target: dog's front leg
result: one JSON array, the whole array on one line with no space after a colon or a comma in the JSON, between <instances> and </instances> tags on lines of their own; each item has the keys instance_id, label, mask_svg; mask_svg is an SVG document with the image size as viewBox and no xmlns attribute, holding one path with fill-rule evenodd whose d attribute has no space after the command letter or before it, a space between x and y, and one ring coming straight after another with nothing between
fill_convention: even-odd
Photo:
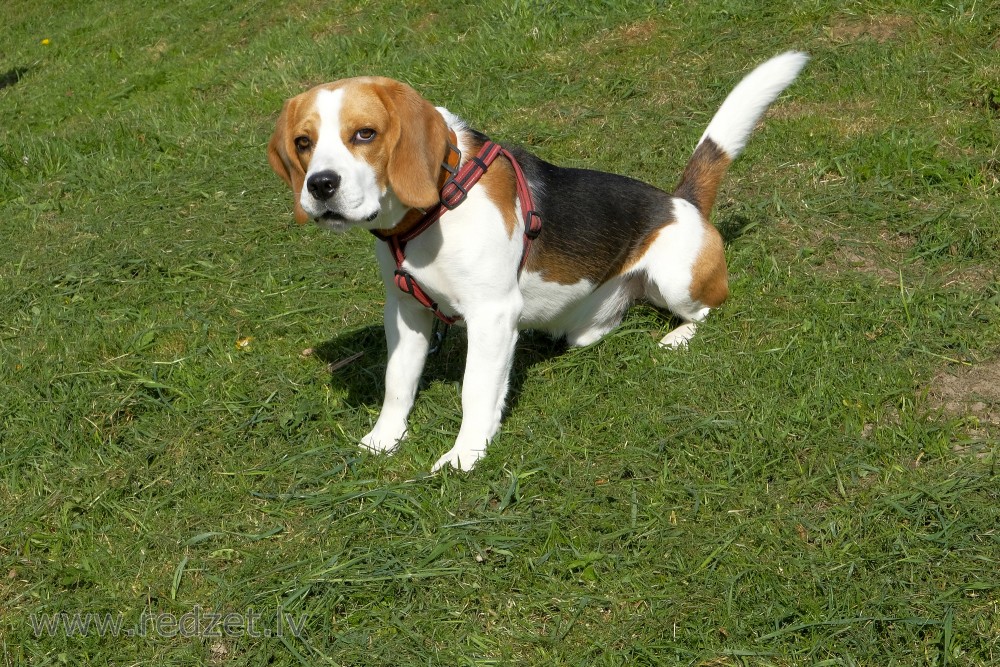
<instances>
[{"instance_id":1,"label":"dog's front leg","mask_svg":"<svg viewBox=\"0 0 1000 667\"><path fill-rule=\"evenodd\" d=\"M470 470L485 453L486 447L499 428L507 390L517 336L517 309L503 308L491 308L467 314L468 348L462 393L462 422L454 447L433 465L435 471L446 465L451 465L461 470Z\"/></svg>"},{"instance_id":2,"label":"dog's front leg","mask_svg":"<svg viewBox=\"0 0 1000 667\"><path fill-rule=\"evenodd\" d=\"M434 318L433 313L410 299L403 300L391 292L387 295L384 312L384 325L388 351L388 358L385 379L385 396L381 412L372 431L362 438L361 444L372 451L388 453L394 451L407 432L407 417L413 405L419 381L428 352Z\"/></svg>"}]
</instances>

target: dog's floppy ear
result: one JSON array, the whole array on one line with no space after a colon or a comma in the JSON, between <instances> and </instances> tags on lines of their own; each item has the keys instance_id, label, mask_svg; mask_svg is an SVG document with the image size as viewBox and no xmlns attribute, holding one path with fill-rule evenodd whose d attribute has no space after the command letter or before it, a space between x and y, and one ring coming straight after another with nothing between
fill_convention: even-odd
<instances>
[{"instance_id":1,"label":"dog's floppy ear","mask_svg":"<svg viewBox=\"0 0 1000 667\"><path fill-rule=\"evenodd\" d=\"M396 135L396 141L389 158L387 169L388 182L401 202L412 208L427 208L439 202L439 180L442 162L445 157L448 139L448 131L446 121L433 106L408 85L393 81L381 89L383 102L389 110L391 121L390 133Z\"/></svg>"},{"instance_id":2,"label":"dog's floppy ear","mask_svg":"<svg viewBox=\"0 0 1000 667\"><path fill-rule=\"evenodd\" d=\"M277 121L275 130L268 145L268 160L274 172L290 186L293 192L294 204L294 216L297 223L302 224L308 221L309 215L301 208L300 197L304 183L305 173L296 153L291 129L298 103L297 98L292 98L285 103Z\"/></svg>"}]
</instances>

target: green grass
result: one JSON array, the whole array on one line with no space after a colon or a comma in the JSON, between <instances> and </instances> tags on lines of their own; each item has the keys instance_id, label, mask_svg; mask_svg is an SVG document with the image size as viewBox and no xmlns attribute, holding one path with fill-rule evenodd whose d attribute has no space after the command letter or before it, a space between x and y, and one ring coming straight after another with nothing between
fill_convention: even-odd
<instances>
[{"instance_id":1,"label":"green grass","mask_svg":"<svg viewBox=\"0 0 1000 667\"><path fill-rule=\"evenodd\" d=\"M1000 154L1000 9L992 2L628 2L329 2L8 2L0 10L0 72L16 71L0 94L0 557L0 640L7 665L412 665L994 665L1000 663L1000 561L999 388L943 398L938 377L995 372L1000 362ZM367 234L333 235L291 223L290 196L265 163L265 147L282 100L316 83L366 72L402 78L500 140L520 142L553 162L601 167L671 188L704 126L727 92L752 65L788 48L805 49L814 59L771 113L725 181L714 219L727 236L733 295L684 353L665 353L655 346L666 325L652 308L637 306L620 329L596 346L568 351L540 336L522 336L508 416L486 459L471 474L425 474L458 433L464 340L457 330L429 366L404 448L393 458L368 456L355 445L376 417L382 389L381 288ZM183 614L195 610L260 614L269 628L280 611L305 625L299 637L34 636L31 614L112 613L134 626L143 614ZM331 375L299 351L317 344L332 361L363 354Z\"/></svg>"}]
</instances>

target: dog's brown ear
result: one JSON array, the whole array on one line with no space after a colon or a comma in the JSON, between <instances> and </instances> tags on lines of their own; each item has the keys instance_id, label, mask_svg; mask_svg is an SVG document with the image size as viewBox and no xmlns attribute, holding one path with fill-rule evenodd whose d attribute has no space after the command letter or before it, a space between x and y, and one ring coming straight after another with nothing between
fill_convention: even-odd
<instances>
[{"instance_id":1,"label":"dog's brown ear","mask_svg":"<svg viewBox=\"0 0 1000 667\"><path fill-rule=\"evenodd\" d=\"M270 140L267 153L269 162L274 172L290 186L293 192L294 204L294 217L297 223L302 224L308 221L309 217L300 204L300 195L304 184L305 172L299 160L295 150L291 127L294 120L297 103L297 98L292 98L285 103L277 121L275 130Z\"/></svg>"},{"instance_id":2,"label":"dog's brown ear","mask_svg":"<svg viewBox=\"0 0 1000 667\"><path fill-rule=\"evenodd\" d=\"M388 161L387 176L389 183L396 195L403 204L415 208L427 208L439 202L439 180L442 162L445 157L448 138L447 124L439 112L427 101L408 85L393 81L382 88L383 100L389 110L391 121L390 135L396 135L396 140Z\"/></svg>"}]
</instances>

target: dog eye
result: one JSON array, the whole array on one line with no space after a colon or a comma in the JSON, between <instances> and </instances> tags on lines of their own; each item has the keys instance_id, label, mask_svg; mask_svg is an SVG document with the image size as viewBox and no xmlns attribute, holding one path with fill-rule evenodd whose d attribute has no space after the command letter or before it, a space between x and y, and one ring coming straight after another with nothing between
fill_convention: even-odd
<instances>
[{"instance_id":1,"label":"dog eye","mask_svg":"<svg viewBox=\"0 0 1000 667\"><path fill-rule=\"evenodd\" d=\"M300 136L295 138L294 142L297 150L301 152L308 151L312 146L312 142L309 137L305 136Z\"/></svg>"},{"instance_id":2,"label":"dog eye","mask_svg":"<svg viewBox=\"0 0 1000 667\"><path fill-rule=\"evenodd\" d=\"M375 130L371 128L362 128L355 132L354 139L353 137L355 143L368 143L375 139L377 134Z\"/></svg>"}]
</instances>

